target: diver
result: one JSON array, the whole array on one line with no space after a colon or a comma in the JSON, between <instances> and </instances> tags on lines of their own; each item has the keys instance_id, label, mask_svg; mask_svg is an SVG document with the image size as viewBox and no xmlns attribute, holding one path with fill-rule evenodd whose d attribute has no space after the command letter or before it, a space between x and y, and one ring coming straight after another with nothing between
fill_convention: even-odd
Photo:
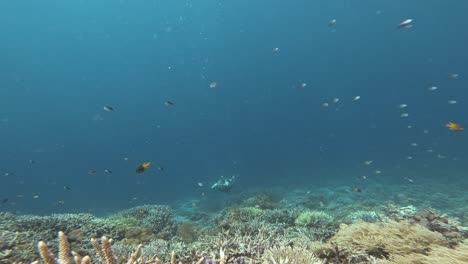
<instances>
[{"instance_id":1,"label":"diver","mask_svg":"<svg viewBox=\"0 0 468 264\"><path fill-rule=\"evenodd\" d=\"M224 176L221 176L219 180L214 183L211 188L213 190L217 190L224 193L229 193L232 188L238 175L234 175L229 178L224 178Z\"/></svg>"}]
</instances>

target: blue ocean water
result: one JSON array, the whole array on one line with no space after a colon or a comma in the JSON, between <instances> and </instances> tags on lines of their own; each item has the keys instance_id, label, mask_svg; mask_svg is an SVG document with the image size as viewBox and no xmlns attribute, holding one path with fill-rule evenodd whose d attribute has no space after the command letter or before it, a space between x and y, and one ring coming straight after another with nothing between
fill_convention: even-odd
<instances>
[{"instance_id":1,"label":"blue ocean water","mask_svg":"<svg viewBox=\"0 0 468 264\"><path fill-rule=\"evenodd\" d=\"M239 175L235 191L266 187L329 186L356 185L356 178L366 175L371 183L392 184L449 183L467 184L467 132L450 131L445 126L448 121L468 125L466 116L468 59L465 14L468 4L463 1L343 1L153 1L84 1L30 1L3 1L0 5L0 145L0 198L7 201L1 205L0 211L29 212L43 214L54 212L101 212L146 203L169 203L174 200L211 194L210 185L222 176ZM146 161L152 161L151 167L141 175L135 173L136 166ZM408 18L414 19L412 28L398 29L398 24ZM113 106L114 112L103 111L103 106ZM327 26L331 19L337 19L334 27ZM211 82L218 82L217 88L209 88ZM166 101L174 102L174 106L165 106Z\"/></svg>"}]
</instances>

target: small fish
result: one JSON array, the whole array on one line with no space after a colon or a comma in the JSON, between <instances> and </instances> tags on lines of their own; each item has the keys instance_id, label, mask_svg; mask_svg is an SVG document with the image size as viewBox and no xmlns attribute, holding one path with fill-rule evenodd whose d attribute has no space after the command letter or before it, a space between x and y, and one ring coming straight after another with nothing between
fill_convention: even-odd
<instances>
[{"instance_id":1,"label":"small fish","mask_svg":"<svg viewBox=\"0 0 468 264\"><path fill-rule=\"evenodd\" d=\"M361 193L362 191L362 189L358 187L354 186L353 189L354 193L355 192Z\"/></svg>"},{"instance_id":2,"label":"small fish","mask_svg":"<svg viewBox=\"0 0 468 264\"><path fill-rule=\"evenodd\" d=\"M162 172L166 169L165 168L161 166L158 166L157 169L158 170Z\"/></svg>"},{"instance_id":3,"label":"small fish","mask_svg":"<svg viewBox=\"0 0 468 264\"><path fill-rule=\"evenodd\" d=\"M381 170L375 170L375 174L381 174Z\"/></svg>"},{"instance_id":4,"label":"small fish","mask_svg":"<svg viewBox=\"0 0 468 264\"><path fill-rule=\"evenodd\" d=\"M198 182L197 184L199 187L203 187L203 183L202 182Z\"/></svg>"},{"instance_id":5,"label":"small fish","mask_svg":"<svg viewBox=\"0 0 468 264\"><path fill-rule=\"evenodd\" d=\"M438 87L436 86L432 86L427 89L430 91L434 91L438 89Z\"/></svg>"},{"instance_id":6,"label":"small fish","mask_svg":"<svg viewBox=\"0 0 468 264\"><path fill-rule=\"evenodd\" d=\"M336 24L337 20L335 19L333 19L328 22L328 27L334 27Z\"/></svg>"},{"instance_id":7,"label":"small fish","mask_svg":"<svg viewBox=\"0 0 468 264\"><path fill-rule=\"evenodd\" d=\"M451 79L458 79L459 75L458 73L452 73L454 74L450 74L449 77Z\"/></svg>"},{"instance_id":8,"label":"small fish","mask_svg":"<svg viewBox=\"0 0 468 264\"><path fill-rule=\"evenodd\" d=\"M340 99L338 98L334 98L333 101L333 103L338 103Z\"/></svg>"},{"instance_id":9,"label":"small fish","mask_svg":"<svg viewBox=\"0 0 468 264\"><path fill-rule=\"evenodd\" d=\"M300 87L303 88L305 88L307 85L308 84L304 82L302 83L301 83Z\"/></svg>"},{"instance_id":10,"label":"small fish","mask_svg":"<svg viewBox=\"0 0 468 264\"><path fill-rule=\"evenodd\" d=\"M25 196L21 194L19 194L15 196L18 198L23 198Z\"/></svg>"},{"instance_id":11,"label":"small fish","mask_svg":"<svg viewBox=\"0 0 468 264\"><path fill-rule=\"evenodd\" d=\"M63 200L59 200L57 203L57 204L62 205L64 205L65 201Z\"/></svg>"},{"instance_id":12,"label":"small fish","mask_svg":"<svg viewBox=\"0 0 468 264\"><path fill-rule=\"evenodd\" d=\"M400 117L405 118L409 116L409 114L407 113L402 113L400 116Z\"/></svg>"},{"instance_id":13,"label":"small fish","mask_svg":"<svg viewBox=\"0 0 468 264\"><path fill-rule=\"evenodd\" d=\"M69 186L66 185L64 186L63 187L65 191L69 191L73 189Z\"/></svg>"},{"instance_id":14,"label":"small fish","mask_svg":"<svg viewBox=\"0 0 468 264\"><path fill-rule=\"evenodd\" d=\"M365 180L367 179L367 176L363 175L364 176L360 176L360 179Z\"/></svg>"},{"instance_id":15,"label":"small fish","mask_svg":"<svg viewBox=\"0 0 468 264\"><path fill-rule=\"evenodd\" d=\"M281 50L277 47L273 49L273 53L277 53Z\"/></svg>"},{"instance_id":16,"label":"small fish","mask_svg":"<svg viewBox=\"0 0 468 264\"><path fill-rule=\"evenodd\" d=\"M4 204L8 202L9 200L9 198L4 198L1 202L1 204Z\"/></svg>"},{"instance_id":17,"label":"small fish","mask_svg":"<svg viewBox=\"0 0 468 264\"><path fill-rule=\"evenodd\" d=\"M108 169L105 169L104 172L110 174L112 174L112 171Z\"/></svg>"},{"instance_id":18,"label":"small fish","mask_svg":"<svg viewBox=\"0 0 468 264\"><path fill-rule=\"evenodd\" d=\"M327 107L330 105L326 102L325 101L322 105L322 107L326 108Z\"/></svg>"},{"instance_id":19,"label":"small fish","mask_svg":"<svg viewBox=\"0 0 468 264\"><path fill-rule=\"evenodd\" d=\"M142 173L150 167L151 163L152 162L145 162L143 163L136 168L136 173L138 174Z\"/></svg>"},{"instance_id":20,"label":"small fish","mask_svg":"<svg viewBox=\"0 0 468 264\"><path fill-rule=\"evenodd\" d=\"M16 174L12 172L6 172L5 171L4 176L13 176Z\"/></svg>"},{"instance_id":21,"label":"small fish","mask_svg":"<svg viewBox=\"0 0 468 264\"><path fill-rule=\"evenodd\" d=\"M407 156L406 159L408 160L412 160L414 158L411 156Z\"/></svg>"},{"instance_id":22,"label":"small fish","mask_svg":"<svg viewBox=\"0 0 468 264\"><path fill-rule=\"evenodd\" d=\"M446 126L449 130L454 131L463 131L464 129L464 127L460 124L452 122L450 122L446 124Z\"/></svg>"},{"instance_id":23,"label":"small fish","mask_svg":"<svg viewBox=\"0 0 468 264\"><path fill-rule=\"evenodd\" d=\"M397 107L401 109L405 108L409 105L405 104L399 104Z\"/></svg>"},{"instance_id":24,"label":"small fish","mask_svg":"<svg viewBox=\"0 0 468 264\"><path fill-rule=\"evenodd\" d=\"M373 162L373 160L368 160L363 162L365 163L363 164L367 165L371 165Z\"/></svg>"},{"instance_id":25,"label":"small fish","mask_svg":"<svg viewBox=\"0 0 468 264\"><path fill-rule=\"evenodd\" d=\"M33 160L29 160L29 162L28 160L29 164L32 164L30 165L37 163Z\"/></svg>"},{"instance_id":26,"label":"small fish","mask_svg":"<svg viewBox=\"0 0 468 264\"><path fill-rule=\"evenodd\" d=\"M210 82L209 88L213 89L214 88L218 87L218 82L212 82L211 84Z\"/></svg>"},{"instance_id":27,"label":"small fish","mask_svg":"<svg viewBox=\"0 0 468 264\"><path fill-rule=\"evenodd\" d=\"M110 106L104 106L103 108L105 111L112 112L114 111L114 108Z\"/></svg>"},{"instance_id":28,"label":"small fish","mask_svg":"<svg viewBox=\"0 0 468 264\"><path fill-rule=\"evenodd\" d=\"M418 144L414 142L410 144L411 146L416 147L418 146Z\"/></svg>"},{"instance_id":29,"label":"small fish","mask_svg":"<svg viewBox=\"0 0 468 264\"><path fill-rule=\"evenodd\" d=\"M88 170L88 172L86 172L90 175L92 175L96 174L97 171L95 170Z\"/></svg>"},{"instance_id":30,"label":"small fish","mask_svg":"<svg viewBox=\"0 0 468 264\"><path fill-rule=\"evenodd\" d=\"M353 99L353 101L357 101L361 99L361 96L355 96Z\"/></svg>"},{"instance_id":31,"label":"small fish","mask_svg":"<svg viewBox=\"0 0 468 264\"><path fill-rule=\"evenodd\" d=\"M407 19L403 21L398 25L398 28L403 28L405 29L410 28L414 25L412 25L413 19Z\"/></svg>"},{"instance_id":32,"label":"small fish","mask_svg":"<svg viewBox=\"0 0 468 264\"><path fill-rule=\"evenodd\" d=\"M406 177L404 179L409 182L412 183L414 182L414 180L410 178Z\"/></svg>"},{"instance_id":33,"label":"small fish","mask_svg":"<svg viewBox=\"0 0 468 264\"><path fill-rule=\"evenodd\" d=\"M163 104L166 104L164 105L170 107L175 105L175 103L171 101L167 101Z\"/></svg>"},{"instance_id":34,"label":"small fish","mask_svg":"<svg viewBox=\"0 0 468 264\"><path fill-rule=\"evenodd\" d=\"M459 103L455 100L449 100L448 103L451 104L456 104Z\"/></svg>"},{"instance_id":35,"label":"small fish","mask_svg":"<svg viewBox=\"0 0 468 264\"><path fill-rule=\"evenodd\" d=\"M37 199L41 196L38 195L35 195L34 194L33 199Z\"/></svg>"}]
</instances>

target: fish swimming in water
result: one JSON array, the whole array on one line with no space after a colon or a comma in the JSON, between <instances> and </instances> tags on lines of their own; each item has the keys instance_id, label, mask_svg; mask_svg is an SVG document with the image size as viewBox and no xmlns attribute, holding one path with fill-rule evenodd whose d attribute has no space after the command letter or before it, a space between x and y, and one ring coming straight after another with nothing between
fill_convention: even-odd
<instances>
[{"instance_id":1,"label":"fish swimming in water","mask_svg":"<svg viewBox=\"0 0 468 264\"><path fill-rule=\"evenodd\" d=\"M446 124L446 126L449 130L454 131L463 131L464 129L465 128L461 125L457 123L451 122L450 122Z\"/></svg>"},{"instance_id":2,"label":"fish swimming in water","mask_svg":"<svg viewBox=\"0 0 468 264\"><path fill-rule=\"evenodd\" d=\"M136 173L138 174L142 173L150 167L151 163L152 162L145 162L143 163L136 168Z\"/></svg>"},{"instance_id":3,"label":"fish swimming in water","mask_svg":"<svg viewBox=\"0 0 468 264\"><path fill-rule=\"evenodd\" d=\"M403 21L398 25L398 28L403 28L408 29L406 28L410 28L414 25L412 25L413 19L407 19Z\"/></svg>"}]
</instances>

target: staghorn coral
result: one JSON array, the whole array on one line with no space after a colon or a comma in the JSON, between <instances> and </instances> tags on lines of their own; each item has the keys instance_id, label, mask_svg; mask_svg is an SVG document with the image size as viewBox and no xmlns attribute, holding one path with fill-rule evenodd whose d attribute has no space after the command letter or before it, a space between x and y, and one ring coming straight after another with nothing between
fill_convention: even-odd
<instances>
[{"instance_id":1,"label":"staghorn coral","mask_svg":"<svg viewBox=\"0 0 468 264\"><path fill-rule=\"evenodd\" d=\"M259 259L265 250L273 247L284 246L290 241L286 236L286 230L280 226L267 224L266 223L254 221L250 223L236 223L230 229L220 232L213 236L206 236L201 238L199 248L206 252L212 252L221 249L226 249L228 256L240 257L240 256Z\"/></svg>"},{"instance_id":2,"label":"staghorn coral","mask_svg":"<svg viewBox=\"0 0 468 264\"><path fill-rule=\"evenodd\" d=\"M59 257L57 261L54 256L44 241L40 241L37 246L40 255L43 261L47 264L88 264L91 260L89 256L82 258L77 252L73 252L74 257L71 256L70 247L68 240L64 233L61 230L58 234L59 242ZM113 263L108 263L111 264Z\"/></svg>"},{"instance_id":3,"label":"staghorn coral","mask_svg":"<svg viewBox=\"0 0 468 264\"><path fill-rule=\"evenodd\" d=\"M104 236L101 239L101 244L95 239L91 239L93 245L99 257L100 261L95 263L106 264L115 264L119 263L134 264L163 264L163 262L158 258L154 256L149 258L142 253L142 244L139 245L133 253L129 253L127 257L123 258L115 255L112 250L112 240ZM67 238L64 233L60 231L58 234L59 240L59 258L56 259L45 242L41 240L38 244L38 249L41 260L47 264L91 264L91 257L89 256L81 257L77 252L71 251ZM228 258L225 254L222 248L219 251L219 260L210 260L204 257L197 259L196 264L212 263L219 264L227 264ZM177 257L174 251L172 251L170 259L170 264L183 264L181 261L177 262ZM40 264L36 260L33 264Z\"/></svg>"},{"instance_id":4,"label":"staghorn coral","mask_svg":"<svg viewBox=\"0 0 468 264\"><path fill-rule=\"evenodd\" d=\"M61 231L58 232L59 244L58 259L56 259L45 242L44 241L40 241L37 246L41 259L47 264L91 264L91 257L87 256L83 257L74 251L70 251L70 247L67 236ZM102 264L115 264L117 259L112 252L111 245L112 241L104 236L101 240L101 245L96 239L92 239L92 243L100 258ZM141 249L141 245L139 245L134 253L129 254L126 264L145 264L158 263L152 258L145 258L143 254L139 257ZM33 263L39 263L37 261Z\"/></svg>"}]
</instances>

